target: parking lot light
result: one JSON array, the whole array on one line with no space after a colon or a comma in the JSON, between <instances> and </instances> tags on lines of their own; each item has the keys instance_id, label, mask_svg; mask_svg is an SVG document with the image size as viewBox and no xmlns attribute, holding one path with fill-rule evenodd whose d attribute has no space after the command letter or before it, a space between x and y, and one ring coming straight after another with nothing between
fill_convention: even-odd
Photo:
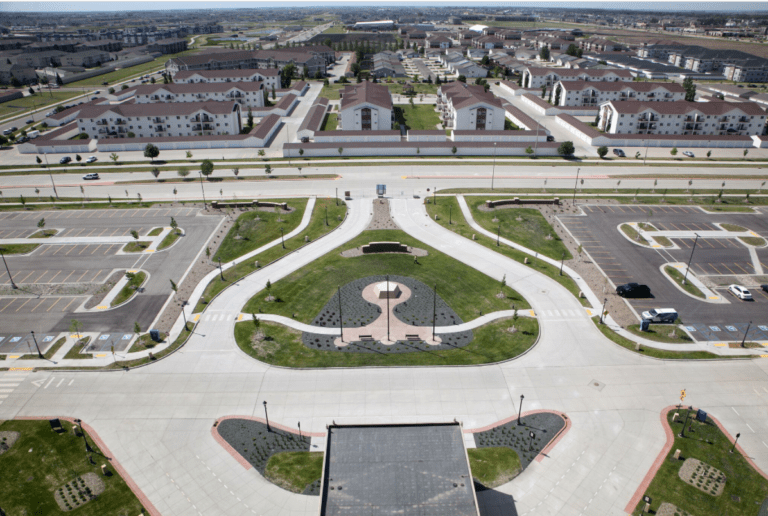
<instances>
[{"instance_id":1,"label":"parking lot light","mask_svg":"<svg viewBox=\"0 0 768 516\"><path fill-rule=\"evenodd\" d=\"M264 411L265 409L265 415L267 430L269 432L271 432L271 429L269 423L267 409L267 400L263 401Z\"/></svg>"},{"instance_id":2,"label":"parking lot light","mask_svg":"<svg viewBox=\"0 0 768 516\"><path fill-rule=\"evenodd\" d=\"M520 399L519 411L517 423L517 426L521 426L521 419L520 421L521 416L522 404L524 399L524 395L521 394Z\"/></svg>"},{"instance_id":3,"label":"parking lot light","mask_svg":"<svg viewBox=\"0 0 768 516\"><path fill-rule=\"evenodd\" d=\"M748 325L741 343L740 347L744 348L745 346L745 342L747 335L752 323L752 321L749 321Z\"/></svg>"},{"instance_id":4,"label":"parking lot light","mask_svg":"<svg viewBox=\"0 0 768 516\"><path fill-rule=\"evenodd\" d=\"M698 234L695 234L695 239L686 269L682 283L684 285L686 285L687 274L689 269L696 246L699 236Z\"/></svg>"},{"instance_id":5,"label":"parking lot light","mask_svg":"<svg viewBox=\"0 0 768 516\"><path fill-rule=\"evenodd\" d=\"M575 206L575 200L578 183L580 168L578 168L577 171L573 194L572 205Z\"/></svg>"},{"instance_id":6,"label":"parking lot light","mask_svg":"<svg viewBox=\"0 0 768 516\"><path fill-rule=\"evenodd\" d=\"M607 303L607 298L604 298L604 302L600 315L600 321L599 319L600 324L603 324L604 322L603 316L605 312L605 308Z\"/></svg>"},{"instance_id":7,"label":"parking lot light","mask_svg":"<svg viewBox=\"0 0 768 516\"><path fill-rule=\"evenodd\" d=\"M34 343L35 343L39 358L44 358L41 352L38 344L35 337L34 331L31 331L31 333Z\"/></svg>"},{"instance_id":8,"label":"parking lot light","mask_svg":"<svg viewBox=\"0 0 768 516\"><path fill-rule=\"evenodd\" d=\"M2 257L3 262L5 266L12 288L13 289L18 289L18 287L13 280L9 269L3 253L4 249L0 247L0 257Z\"/></svg>"}]
</instances>

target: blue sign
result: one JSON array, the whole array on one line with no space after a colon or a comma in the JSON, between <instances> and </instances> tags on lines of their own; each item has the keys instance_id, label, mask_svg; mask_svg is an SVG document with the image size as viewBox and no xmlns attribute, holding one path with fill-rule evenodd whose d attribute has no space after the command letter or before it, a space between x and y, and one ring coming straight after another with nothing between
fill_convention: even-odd
<instances>
[{"instance_id":1,"label":"blue sign","mask_svg":"<svg viewBox=\"0 0 768 516\"><path fill-rule=\"evenodd\" d=\"M106 335L101 335L99 338L99 340L108 340L110 335L108 334L104 334Z\"/></svg>"},{"instance_id":2,"label":"blue sign","mask_svg":"<svg viewBox=\"0 0 768 516\"><path fill-rule=\"evenodd\" d=\"M22 337L15 337L11 338L10 342L16 342L20 341Z\"/></svg>"},{"instance_id":3,"label":"blue sign","mask_svg":"<svg viewBox=\"0 0 768 516\"><path fill-rule=\"evenodd\" d=\"M758 328L763 331L768 331L768 326L760 325L759 324Z\"/></svg>"},{"instance_id":4,"label":"blue sign","mask_svg":"<svg viewBox=\"0 0 768 516\"><path fill-rule=\"evenodd\" d=\"M50 342L55 337L51 336L46 336L43 340L43 342Z\"/></svg>"},{"instance_id":5,"label":"blue sign","mask_svg":"<svg viewBox=\"0 0 768 516\"><path fill-rule=\"evenodd\" d=\"M714 332L718 332L722 330L719 327L715 326L709 326L710 330Z\"/></svg>"},{"instance_id":6,"label":"blue sign","mask_svg":"<svg viewBox=\"0 0 768 516\"><path fill-rule=\"evenodd\" d=\"M122 340L130 340L132 336L132 334L124 334L122 338Z\"/></svg>"},{"instance_id":7,"label":"blue sign","mask_svg":"<svg viewBox=\"0 0 768 516\"><path fill-rule=\"evenodd\" d=\"M684 328L688 331L696 331L696 328L692 326L685 326Z\"/></svg>"},{"instance_id":8,"label":"blue sign","mask_svg":"<svg viewBox=\"0 0 768 516\"><path fill-rule=\"evenodd\" d=\"M726 326L727 331L736 332L738 331L736 327L732 326Z\"/></svg>"}]
</instances>

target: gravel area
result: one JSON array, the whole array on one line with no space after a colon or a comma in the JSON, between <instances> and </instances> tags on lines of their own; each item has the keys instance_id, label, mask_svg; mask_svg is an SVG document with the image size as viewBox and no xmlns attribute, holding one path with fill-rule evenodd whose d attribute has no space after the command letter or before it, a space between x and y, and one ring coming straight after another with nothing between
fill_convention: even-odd
<instances>
[{"instance_id":1,"label":"gravel area","mask_svg":"<svg viewBox=\"0 0 768 516\"><path fill-rule=\"evenodd\" d=\"M0 296L26 296L30 295L41 296L56 296L93 295L104 287L104 283L69 283L65 284L22 284L19 289L12 289L8 287L0 287Z\"/></svg>"},{"instance_id":2,"label":"gravel area","mask_svg":"<svg viewBox=\"0 0 768 516\"><path fill-rule=\"evenodd\" d=\"M512 421L483 432L474 433L475 441L477 448L499 447L507 447L513 449L519 456L522 469L527 468L530 464L558 433L565 425L564 418L557 414L544 412L533 414L521 418L522 425L518 426L517 420ZM529 432L533 432L535 436L534 440L529 437Z\"/></svg>"},{"instance_id":3,"label":"gravel area","mask_svg":"<svg viewBox=\"0 0 768 516\"><path fill-rule=\"evenodd\" d=\"M120 279L125 275L126 270L121 270L113 273L100 288L97 289L88 300L84 306L87 309L93 308L100 305L102 301L109 293Z\"/></svg>"},{"instance_id":4,"label":"gravel area","mask_svg":"<svg viewBox=\"0 0 768 516\"><path fill-rule=\"evenodd\" d=\"M94 499L106 489L103 481L96 473L89 472L77 477L55 491L54 497L60 509L65 512L74 510Z\"/></svg>"},{"instance_id":5,"label":"gravel area","mask_svg":"<svg viewBox=\"0 0 768 516\"><path fill-rule=\"evenodd\" d=\"M677 507L673 504L664 501L656 512L656 516L692 516L691 514Z\"/></svg>"},{"instance_id":6,"label":"gravel area","mask_svg":"<svg viewBox=\"0 0 768 516\"><path fill-rule=\"evenodd\" d=\"M304 436L300 437L294 434L272 427L268 430L266 424L256 421L241 419L226 419L218 425L217 430L221 437L259 472L264 477L267 464L271 456L278 453L292 451L310 451L311 438ZM319 496L320 490L320 480L309 485L302 494L308 495Z\"/></svg>"},{"instance_id":7,"label":"gravel area","mask_svg":"<svg viewBox=\"0 0 768 516\"><path fill-rule=\"evenodd\" d=\"M431 345L421 341L398 341L395 345L386 346L376 341L356 341L347 346L339 347L334 344L336 336L332 336L309 333L302 333L302 340L305 346L313 349L318 348L328 351L374 353L400 353L447 350L465 346L473 340L472 330L442 335L437 335L444 341L438 345ZM433 307L434 303L432 289L422 282L409 277L391 275L388 280L406 285L411 291L411 297L405 301L391 300L396 318L407 325L426 327L432 325ZM378 319L382 312L379 307L363 299L362 292L365 287L371 284L385 281L387 277L380 275L357 279L341 287L341 312L344 328L356 328L365 326ZM339 328L339 296L334 295L312 322L312 326ZM459 316L437 295L435 326L445 326L463 323Z\"/></svg>"},{"instance_id":8,"label":"gravel area","mask_svg":"<svg viewBox=\"0 0 768 516\"><path fill-rule=\"evenodd\" d=\"M1 455L10 449L18 439L20 436L20 432L10 431L0 431L0 455Z\"/></svg>"},{"instance_id":9,"label":"gravel area","mask_svg":"<svg viewBox=\"0 0 768 516\"><path fill-rule=\"evenodd\" d=\"M680 479L692 486L710 495L715 496L721 495L724 489L726 481L725 475L719 470L708 464L693 458L687 458L680 469L678 474Z\"/></svg>"},{"instance_id":10,"label":"gravel area","mask_svg":"<svg viewBox=\"0 0 768 516\"><path fill-rule=\"evenodd\" d=\"M373 216L369 225L366 230L399 229L401 228L391 219L389 207L389 201L386 199L377 199L373 201Z\"/></svg>"}]
</instances>

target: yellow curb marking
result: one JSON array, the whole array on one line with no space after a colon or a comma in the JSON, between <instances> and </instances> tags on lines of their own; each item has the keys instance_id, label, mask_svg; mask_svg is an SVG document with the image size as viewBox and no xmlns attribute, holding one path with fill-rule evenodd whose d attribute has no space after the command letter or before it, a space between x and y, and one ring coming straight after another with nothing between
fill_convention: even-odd
<instances>
[{"instance_id":1,"label":"yellow curb marking","mask_svg":"<svg viewBox=\"0 0 768 516\"><path fill-rule=\"evenodd\" d=\"M663 246L656 244L655 244L650 247L654 248L660 248Z\"/></svg>"},{"instance_id":2,"label":"yellow curb marking","mask_svg":"<svg viewBox=\"0 0 768 516\"><path fill-rule=\"evenodd\" d=\"M239 314L237 320L240 321L243 319L243 314Z\"/></svg>"},{"instance_id":3,"label":"yellow curb marking","mask_svg":"<svg viewBox=\"0 0 768 516\"><path fill-rule=\"evenodd\" d=\"M675 268L682 268L685 266L681 265L674 265Z\"/></svg>"},{"instance_id":4,"label":"yellow curb marking","mask_svg":"<svg viewBox=\"0 0 768 516\"><path fill-rule=\"evenodd\" d=\"M761 358L768 358L768 355L760 355ZM13 370L15 369L10 369Z\"/></svg>"},{"instance_id":5,"label":"yellow curb marking","mask_svg":"<svg viewBox=\"0 0 768 516\"><path fill-rule=\"evenodd\" d=\"M11 359L15 359L20 358L21 355L9 355L8 358Z\"/></svg>"},{"instance_id":6,"label":"yellow curb marking","mask_svg":"<svg viewBox=\"0 0 768 516\"><path fill-rule=\"evenodd\" d=\"M148 253L152 253L156 251L154 250L150 250L148 249L143 252Z\"/></svg>"},{"instance_id":7,"label":"yellow curb marking","mask_svg":"<svg viewBox=\"0 0 768 516\"><path fill-rule=\"evenodd\" d=\"M195 322L199 320L200 316L200 314L196 314L195 316L194 314L193 321L195 321Z\"/></svg>"},{"instance_id":8,"label":"yellow curb marking","mask_svg":"<svg viewBox=\"0 0 768 516\"><path fill-rule=\"evenodd\" d=\"M82 334L78 335L79 334L73 334L68 337L72 339L77 339L82 337Z\"/></svg>"},{"instance_id":9,"label":"yellow curb marking","mask_svg":"<svg viewBox=\"0 0 768 516\"><path fill-rule=\"evenodd\" d=\"M709 296L708 299L711 299L716 300L721 298L718 296Z\"/></svg>"},{"instance_id":10,"label":"yellow curb marking","mask_svg":"<svg viewBox=\"0 0 768 516\"><path fill-rule=\"evenodd\" d=\"M716 347L724 347L727 345L724 343L717 343L713 345Z\"/></svg>"},{"instance_id":11,"label":"yellow curb marking","mask_svg":"<svg viewBox=\"0 0 768 516\"><path fill-rule=\"evenodd\" d=\"M100 310L104 310L110 308L106 305L103 305L95 307Z\"/></svg>"},{"instance_id":12,"label":"yellow curb marking","mask_svg":"<svg viewBox=\"0 0 768 516\"><path fill-rule=\"evenodd\" d=\"M30 371L34 369L33 367L26 367L22 368L9 368L9 371Z\"/></svg>"},{"instance_id":13,"label":"yellow curb marking","mask_svg":"<svg viewBox=\"0 0 768 516\"><path fill-rule=\"evenodd\" d=\"M108 355L104 354L98 354L94 355L94 357L105 357Z\"/></svg>"},{"instance_id":14,"label":"yellow curb marking","mask_svg":"<svg viewBox=\"0 0 768 516\"><path fill-rule=\"evenodd\" d=\"M531 317L535 317L536 316L534 310L529 310L529 313Z\"/></svg>"},{"instance_id":15,"label":"yellow curb marking","mask_svg":"<svg viewBox=\"0 0 768 516\"><path fill-rule=\"evenodd\" d=\"M592 315L592 311L590 309L586 309L586 313L590 316Z\"/></svg>"}]
</instances>

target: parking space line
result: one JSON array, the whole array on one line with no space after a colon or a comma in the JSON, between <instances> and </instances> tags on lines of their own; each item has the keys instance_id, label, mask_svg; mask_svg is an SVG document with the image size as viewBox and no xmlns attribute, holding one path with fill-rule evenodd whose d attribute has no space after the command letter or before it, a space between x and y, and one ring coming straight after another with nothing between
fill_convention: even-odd
<instances>
[{"instance_id":1,"label":"parking space line","mask_svg":"<svg viewBox=\"0 0 768 516\"><path fill-rule=\"evenodd\" d=\"M60 271L57 271L55 275L50 278L47 282L48 283L53 283L53 280L63 271L59 270Z\"/></svg>"},{"instance_id":2,"label":"parking space line","mask_svg":"<svg viewBox=\"0 0 768 516\"><path fill-rule=\"evenodd\" d=\"M96 277L97 278L101 273L101 270L98 270L96 274L92 279L88 281L89 283L94 281Z\"/></svg>"},{"instance_id":3,"label":"parking space line","mask_svg":"<svg viewBox=\"0 0 768 516\"><path fill-rule=\"evenodd\" d=\"M55 246L45 245L47 246L43 246L43 250L39 253L37 255L38 257L43 256L47 253L51 251L54 247Z\"/></svg>"},{"instance_id":4,"label":"parking space line","mask_svg":"<svg viewBox=\"0 0 768 516\"><path fill-rule=\"evenodd\" d=\"M65 253L65 255L67 255L71 252L77 248L76 244L75 246L72 246L70 250Z\"/></svg>"},{"instance_id":5,"label":"parking space line","mask_svg":"<svg viewBox=\"0 0 768 516\"><path fill-rule=\"evenodd\" d=\"M62 246L58 246L58 247L52 254L52 256L54 256L63 249L68 246L60 245Z\"/></svg>"},{"instance_id":6,"label":"parking space line","mask_svg":"<svg viewBox=\"0 0 768 516\"><path fill-rule=\"evenodd\" d=\"M48 300L48 298L43 298L35 307L31 309L31 312L34 312L37 308Z\"/></svg>"},{"instance_id":7,"label":"parking space line","mask_svg":"<svg viewBox=\"0 0 768 516\"><path fill-rule=\"evenodd\" d=\"M77 299L76 297L71 300L73 301L71 301L60 311L65 312L69 307L76 299Z\"/></svg>"},{"instance_id":8,"label":"parking space line","mask_svg":"<svg viewBox=\"0 0 768 516\"><path fill-rule=\"evenodd\" d=\"M733 265L738 268L742 270L746 274L752 274L746 270L737 263L734 263Z\"/></svg>"},{"instance_id":9,"label":"parking space line","mask_svg":"<svg viewBox=\"0 0 768 516\"><path fill-rule=\"evenodd\" d=\"M103 245L105 244L100 244L90 253L93 254Z\"/></svg>"},{"instance_id":10,"label":"parking space line","mask_svg":"<svg viewBox=\"0 0 768 516\"><path fill-rule=\"evenodd\" d=\"M58 304L58 302L63 298L59 297L55 299L55 301L46 311L46 312L50 312L52 308Z\"/></svg>"},{"instance_id":11,"label":"parking space line","mask_svg":"<svg viewBox=\"0 0 768 516\"><path fill-rule=\"evenodd\" d=\"M111 250L114 245L116 245L117 244L113 244L111 245L105 250L104 255L108 254Z\"/></svg>"},{"instance_id":12,"label":"parking space line","mask_svg":"<svg viewBox=\"0 0 768 516\"><path fill-rule=\"evenodd\" d=\"M80 255L84 253L82 252L84 252L90 247L90 243L89 245L87 245L77 254Z\"/></svg>"},{"instance_id":13,"label":"parking space line","mask_svg":"<svg viewBox=\"0 0 768 516\"><path fill-rule=\"evenodd\" d=\"M731 272L731 274L737 274L731 270L725 263L721 263L722 266Z\"/></svg>"},{"instance_id":14,"label":"parking space line","mask_svg":"<svg viewBox=\"0 0 768 516\"><path fill-rule=\"evenodd\" d=\"M34 298L28 298L20 307L16 309L16 313L17 312L25 305Z\"/></svg>"},{"instance_id":15,"label":"parking space line","mask_svg":"<svg viewBox=\"0 0 768 516\"><path fill-rule=\"evenodd\" d=\"M73 273L74 275L75 270L72 270L62 281L62 283L66 283L69 278Z\"/></svg>"},{"instance_id":16,"label":"parking space line","mask_svg":"<svg viewBox=\"0 0 768 516\"><path fill-rule=\"evenodd\" d=\"M49 272L50 271L44 271L43 274L31 282L34 284L40 282L41 278L45 277Z\"/></svg>"},{"instance_id":17,"label":"parking space line","mask_svg":"<svg viewBox=\"0 0 768 516\"><path fill-rule=\"evenodd\" d=\"M82 277L84 277L89 271L90 270L86 270L78 279L76 282L79 283L81 281Z\"/></svg>"},{"instance_id":18,"label":"parking space line","mask_svg":"<svg viewBox=\"0 0 768 516\"><path fill-rule=\"evenodd\" d=\"M15 302L15 299L11 299L9 303L2 307L4 308L0 309L0 312L2 312L11 305Z\"/></svg>"},{"instance_id":19,"label":"parking space line","mask_svg":"<svg viewBox=\"0 0 768 516\"><path fill-rule=\"evenodd\" d=\"M95 232L97 229L98 228L94 228L86 235L84 236L89 237L90 237L94 231Z\"/></svg>"},{"instance_id":20,"label":"parking space line","mask_svg":"<svg viewBox=\"0 0 768 516\"><path fill-rule=\"evenodd\" d=\"M100 237L102 236L104 232L106 232L108 228L104 228L101 233L95 236Z\"/></svg>"},{"instance_id":21,"label":"parking space line","mask_svg":"<svg viewBox=\"0 0 768 516\"><path fill-rule=\"evenodd\" d=\"M29 274L22 279L17 282L20 283L24 283L27 278L32 275L35 271L33 269Z\"/></svg>"}]
</instances>

